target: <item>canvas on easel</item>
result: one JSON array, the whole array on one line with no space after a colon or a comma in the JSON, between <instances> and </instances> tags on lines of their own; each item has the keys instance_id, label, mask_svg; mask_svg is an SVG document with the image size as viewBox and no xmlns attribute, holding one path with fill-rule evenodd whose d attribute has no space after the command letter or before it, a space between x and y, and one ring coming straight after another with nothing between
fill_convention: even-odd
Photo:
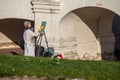
<instances>
[{"instance_id":1,"label":"canvas on easel","mask_svg":"<svg viewBox=\"0 0 120 80\"><path fill-rule=\"evenodd\" d=\"M41 25L39 29L40 32L43 32L45 29L46 25L46 21L42 21Z\"/></svg>"}]
</instances>

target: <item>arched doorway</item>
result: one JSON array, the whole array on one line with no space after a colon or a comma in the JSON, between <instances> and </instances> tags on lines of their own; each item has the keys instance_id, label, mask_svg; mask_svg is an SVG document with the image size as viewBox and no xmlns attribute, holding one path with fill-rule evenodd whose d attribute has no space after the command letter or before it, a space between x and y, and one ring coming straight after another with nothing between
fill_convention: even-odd
<instances>
[{"instance_id":1,"label":"arched doorway","mask_svg":"<svg viewBox=\"0 0 120 80\"><path fill-rule=\"evenodd\" d=\"M114 45L115 41L114 36L112 32L112 23L113 19L116 14L113 12L109 10L103 8L93 7L83 7L85 8L80 8L72 11L65 15L62 19L60 23L60 32L61 36L59 37L66 39L67 42L63 41L63 43L61 44L68 45L76 45L74 46L73 46L75 54L77 52L79 56L80 59L94 59L98 60L102 58L102 59L106 59L110 56L108 56L111 52L111 55L114 51ZM68 41L69 43L69 44L67 43Z\"/></svg>"},{"instance_id":2,"label":"arched doorway","mask_svg":"<svg viewBox=\"0 0 120 80\"><path fill-rule=\"evenodd\" d=\"M26 20L24 19L19 19L13 18L10 18L6 19L1 19L0 22L0 53L4 53L2 54L7 53L15 52L20 54L24 53L23 52L22 48L23 50L23 44L21 44L23 40L23 37L22 36L24 31L24 27L23 22Z\"/></svg>"}]
</instances>

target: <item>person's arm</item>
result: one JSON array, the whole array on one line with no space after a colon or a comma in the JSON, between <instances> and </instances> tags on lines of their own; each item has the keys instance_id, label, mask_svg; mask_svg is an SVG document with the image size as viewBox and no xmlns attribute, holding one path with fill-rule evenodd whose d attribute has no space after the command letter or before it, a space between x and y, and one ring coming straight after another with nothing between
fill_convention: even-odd
<instances>
[{"instance_id":1,"label":"person's arm","mask_svg":"<svg viewBox=\"0 0 120 80\"><path fill-rule=\"evenodd\" d=\"M39 36L40 34L38 31L37 33L30 30L31 31L29 31L32 36L35 37Z\"/></svg>"}]
</instances>

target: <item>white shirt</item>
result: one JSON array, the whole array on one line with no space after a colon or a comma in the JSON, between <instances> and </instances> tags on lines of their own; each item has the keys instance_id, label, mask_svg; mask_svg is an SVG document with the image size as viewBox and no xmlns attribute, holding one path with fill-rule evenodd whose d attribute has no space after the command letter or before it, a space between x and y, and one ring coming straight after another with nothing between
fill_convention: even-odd
<instances>
[{"instance_id":1,"label":"white shirt","mask_svg":"<svg viewBox=\"0 0 120 80\"><path fill-rule=\"evenodd\" d=\"M29 29L28 29L24 31L23 37L25 44L34 45L35 45L35 38L33 37L36 37L40 35L40 33L36 33Z\"/></svg>"}]
</instances>

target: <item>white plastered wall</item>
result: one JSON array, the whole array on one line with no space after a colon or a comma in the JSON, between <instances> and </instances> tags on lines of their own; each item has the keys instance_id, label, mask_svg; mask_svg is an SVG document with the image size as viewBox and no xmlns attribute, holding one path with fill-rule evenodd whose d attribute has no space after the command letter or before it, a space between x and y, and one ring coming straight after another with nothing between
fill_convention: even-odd
<instances>
[{"instance_id":1,"label":"white plastered wall","mask_svg":"<svg viewBox=\"0 0 120 80\"><path fill-rule=\"evenodd\" d=\"M94 55L94 58L96 58L97 54L95 53L101 53L100 49L100 45L94 34L91 30L88 25L81 20L80 17L71 12L67 14L61 21L59 29L60 31L61 36L60 34L60 36L62 40L60 42L62 43L60 44L63 48L64 47L62 51L61 49L62 54L63 52L67 59L68 58L73 58L76 59L74 58L78 59L76 58L83 59L88 59L86 58L92 59ZM76 55L72 55L72 53L75 54L73 53L78 53L76 57ZM68 55L70 54L71 56ZM100 57L99 58L100 60Z\"/></svg>"},{"instance_id":2,"label":"white plastered wall","mask_svg":"<svg viewBox=\"0 0 120 80\"><path fill-rule=\"evenodd\" d=\"M31 0L0 0L0 19L13 18L26 19L30 20L34 20L34 14L32 13L32 9Z\"/></svg>"}]
</instances>

